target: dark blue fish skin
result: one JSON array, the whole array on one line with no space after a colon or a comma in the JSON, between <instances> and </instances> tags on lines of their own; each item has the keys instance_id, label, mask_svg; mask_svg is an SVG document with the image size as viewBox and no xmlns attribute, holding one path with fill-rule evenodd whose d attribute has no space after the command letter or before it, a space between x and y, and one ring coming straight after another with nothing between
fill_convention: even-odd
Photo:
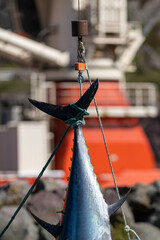
<instances>
[{"instance_id":1,"label":"dark blue fish skin","mask_svg":"<svg viewBox=\"0 0 160 240\"><path fill-rule=\"evenodd\" d=\"M66 204L65 211L62 223L62 230L59 240L80 240L84 239L89 240L111 240L109 220L108 210L108 206L104 200L97 181L95 173L93 172L93 168L90 161L87 148L82 131L80 124L74 128L74 141L73 156L72 165L69 183L67 198Z\"/></svg>"}]
</instances>

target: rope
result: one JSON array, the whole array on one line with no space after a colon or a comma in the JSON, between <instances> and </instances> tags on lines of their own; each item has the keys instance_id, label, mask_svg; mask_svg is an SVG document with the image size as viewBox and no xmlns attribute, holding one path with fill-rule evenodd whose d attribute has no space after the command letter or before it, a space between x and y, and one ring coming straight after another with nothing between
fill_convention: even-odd
<instances>
[{"instance_id":1,"label":"rope","mask_svg":"<svg viewBox=\"0 0 160 240\"><path fill-rule=\"evenodd\" d=\"M28 198L32 192L38 182L46 169L54 156L56 152L61 144L67 133L71 126L72 127L73 127L79 124L85 124L85 122L83 118L84 115L89 115L89 114L85 109L81 109L81 108L74 104L71 104L72 107L80 111L79 112L75 117L76 118L72 118L64 122L70 124L65 131L60 140L53 151L47 162L44 166L42 170L41 171L33 184L16 210L12 216L10 220L6 226L5 227L0 234L0 238L2 237L9 227L15 218L18 213L21 209Z\"/></svg>"},{"instance_id":2,"label":"rope","mask_svg":"<svg viewBox=\"0 0 160 240\"><path fill-rule=\"evenodd\" d=\"M83 82L81 78L79 83L80 85L80 97L81 97L83 93L82 90L82 84Z\"/></svg>"},{"instance_id":3,"label":"rope","mask_svg":"<svg viewBox=\"0 0 160 240\"><path fill-rule=\"evenodd\" d=\"M80 86L80 98L82 95L82 84L84 81L85 80L82 74L82 71L78 71L78 75L77 80L79 82Z\"/></svg>"},{"instance_id":4,"label":"rope","mask_svg":"<svg viewBox=\"0 0 160 240\"><path fill-rule=\"evenodd\" d=\"M110 157L109 151L106 140L103 127L99 112L97 104L95 97L94 98L94 102L96 111L100 126L101 130L104 143L107 155L109 162L110 167L112 174L114 183L119 200L121 199L117 183L116 178L114 172L114 171ZM90 85L92 84L88 68L87 61L85 57L85 48L83 42L82 43L82 54L83 60L85 64L85 68L87 73L87 75ZM122 214L124 222L125 228L126 229L127 229L127 225L128 226L126 218L123 207L121 205ZM130 235L130 233L128 233L132 230L130 229L131 230L127 232L128 238L130 240L131 240ZM139 236L138 239L140 240Z\"/></svg>"},{"instance_id":5,"label":"rope","mask_svg":"<svg viewBox=\"0 0 160 240\"><path fill-rule=\"evenodd\" d=\"M129 227L131 226L126 225L124 229L127 233L132 232L138 240L142 240L140 238L134 230Z\"/></svg>"},{"instance_id":6,"label":"rope","mask_svg":"<svg viewBox=\"0 0 160 240\"><path fill-rule=\"evenodd\" d=\"M70 104L70 107L71 105L74 109L79 110L79 113L75 116L77 117L71 118L65 121L66 124L70 124L73 128L77 125L81 124L85 125L85 122L83 118L84 115L89 115L89 113L85 110L87 109L83 109L79 107L75 104Z\"/></svg>"}]
</instances>

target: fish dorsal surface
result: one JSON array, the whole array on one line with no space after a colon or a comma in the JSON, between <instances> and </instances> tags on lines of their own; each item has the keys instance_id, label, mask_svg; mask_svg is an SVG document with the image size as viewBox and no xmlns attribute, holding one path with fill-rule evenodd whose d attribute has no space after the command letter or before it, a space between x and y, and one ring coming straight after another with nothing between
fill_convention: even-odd
<instances>
[{"instance_id":1,"label":"fish dorsal surface","mask_svg":"<svg viewBox=\"0 0 160 240\"><path fill-rule=\"evenodd\" d=\"M95 173L93 172L93 168L90 159L87 148L82 131L79 124L74 130L74 143L72 164L70 177L65 210L62 229L63 228L60 239L65 240L78 240L82 239L91 240L111 240L110 231L108 211L108 207L104 200L97 181Z\"/></svg>"}]
</instances>

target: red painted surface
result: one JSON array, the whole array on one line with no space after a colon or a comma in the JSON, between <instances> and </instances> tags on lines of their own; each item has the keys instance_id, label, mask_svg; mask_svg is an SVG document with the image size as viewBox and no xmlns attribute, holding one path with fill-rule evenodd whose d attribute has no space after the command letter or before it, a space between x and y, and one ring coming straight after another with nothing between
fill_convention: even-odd
<instances>
[{"instance_id":1,"label":"red painted surface","mask_svg":"<svg viewBox=\"0 0 160 240\"><path fill-rule=\"evenodd\" d=\"M154 156L152 150L143 130L139 125L135 127L127 128L114 128L110 129L108 128L104 128L104 131L106 138L110 156L115 173L119 174L124 171L146 171L155 169ZM83 130L84 137L86 137L86 143L89 148L89 154L92 158L91 159L92 164L95 166L94 171L98 176L98 179L102 186L107 186L107 182L111 172L110 169L108 158L104 144L100 128L88 128L84 127ZM73 146L73 130L68 132L68 133L61 147L58 151L56 155L56 169L63 169L66 173L67 176L69 176L69 169L68 169L71 165L71 161L72 153L71 149ZM130 186L134 180L127 177L124 182L124 186L126 180ZM137 179L136 174L135 174L134 178ZM141 180L146 181L142 178ZM121 176L120 174L116 176ZM148 181L148 178L145 179Z\"/></svg>"}]
</instances>

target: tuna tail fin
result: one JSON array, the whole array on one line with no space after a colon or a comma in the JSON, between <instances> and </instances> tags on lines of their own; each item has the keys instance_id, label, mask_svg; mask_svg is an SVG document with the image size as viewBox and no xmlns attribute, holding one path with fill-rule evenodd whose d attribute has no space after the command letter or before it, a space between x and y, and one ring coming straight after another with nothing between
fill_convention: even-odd
<instances>
[{"instance_id":1,"label":"tuna tail fin","mask_svg":"<svg viewBox=\"0 0 160 240\"><path fill-rule=\"evenodd\" d=\"M114 213L120 208L127 198L130 192L129 190L128 193L121 199L117 202L109 206L108 209L109 216L110 216Z\"/></svg>"},{"instance_id":2,"label":"tuna tail fin","mask_svg":"<svg viewBox=\"0 0 160 240\"><path fill-rule=\"evenodd\" d=\"M30 211L29 211L35 220L45 229L52 235L56 238L60 235L61 227L59 222L57 225L53 225L46 222L42 220L35 215Z\"/></svg>"},{"instance_id":3,"label":"tuna tail fin","mask_svg":"<svg viewBox=\"0 0 160 240\"><path fill-rule=\"evenodd\" d=\"M52 116L62 120L65 121L71 118L74 118L79 112L79 110L74 108L70 105L64 106L60 106L47 103L41 102L35 100L29 99L30 103L42 111ZM76 105L80 108L85 109L87 110L98 88L99 83L98 80L97 80L92 83L92 84L88 89L82 96L75 104Z\"/></svg>"}]
</instances>

